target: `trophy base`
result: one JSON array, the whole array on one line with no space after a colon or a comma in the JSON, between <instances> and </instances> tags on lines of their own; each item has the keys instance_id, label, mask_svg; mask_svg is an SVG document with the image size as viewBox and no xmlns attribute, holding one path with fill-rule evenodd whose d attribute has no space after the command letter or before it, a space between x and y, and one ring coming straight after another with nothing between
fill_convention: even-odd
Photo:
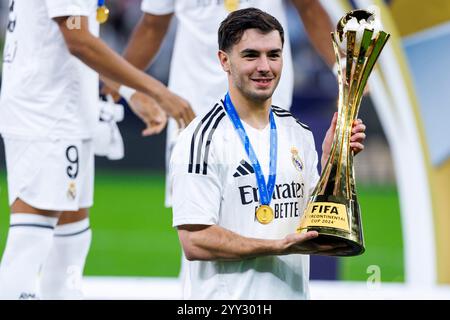
<instances>
[{"instance_id":1,"label":"trophy base","mask_svg":"<svg viewBox=\"0 0 450 320\"><path fill-rule=\"evenodd\" d=\"M318 195L313 196L306 209L297 232L302 233L309 231L316 231L320 234L317 238L307 241L310 243L314 243L318 245L326 245L337 246L335 249L324 252L312 253L317 255L338 256L356 256L365 252L359 205L356 196L352 199L348 199L331 195Z\"/></svg>"},{"instance_id":2,"label":"trophy base","mask_svg":"<svg viewBox=\"0 0 450 320\"><path fill-rule=\"evenodd\" d=\"M310 227L301 231L303 232L312 231L317 231L320 235L316 238L308 241L308 243L313 243L319 245L333 245L342 244L346 246L339 247L335 249L331 252L324 252L312 253L315 255L338 256L355 256L363 254L366 248L359 242L350 238L350 234L343 232L330 228L318 227L320 228Z\"/></svg>"}]
</instances>

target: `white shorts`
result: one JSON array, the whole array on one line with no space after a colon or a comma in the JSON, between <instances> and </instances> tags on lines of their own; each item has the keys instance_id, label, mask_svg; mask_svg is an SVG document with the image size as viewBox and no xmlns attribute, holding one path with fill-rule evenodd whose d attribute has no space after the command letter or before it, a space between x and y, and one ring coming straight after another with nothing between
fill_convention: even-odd
<instances>
[{"instance_id":1,"label":"white shorts","mask_svg":"<svg viewBox=\"0 0 450 320\"><path fill-rule=\"evenodd\" d=\"M10 206L18 198L35 208L43 210L62 211L76 211L82 208L90 208L93 202L94 168L94 153L92 140L68 139L46 140L33 140L22 138L4 137L5 152L6 158L9 201Z\"/></svg>"}]
</instances>

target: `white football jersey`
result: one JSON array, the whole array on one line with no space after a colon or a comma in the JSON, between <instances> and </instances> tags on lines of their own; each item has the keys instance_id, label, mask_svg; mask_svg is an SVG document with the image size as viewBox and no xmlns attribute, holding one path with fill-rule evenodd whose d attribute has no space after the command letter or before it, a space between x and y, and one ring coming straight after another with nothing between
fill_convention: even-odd
<instances>
[{"instance_id":1,"label":"white football jersey","mask_svg":"<svg viewBox=\"0 0 450 320\"><path fill-rule=\"evenodd\" d=\"M56 0L34 1L10 0L10 11L4 52L3 71L0 106L0 132L4 135L41 139L42 138L91 138L98 119L98 74L80 61L69 52L61 32L57 24L52 18L63 16L73 16L68 22L73 29L79 27L79 19L75 16L88 16L90 32L98 36L98 24L95 19L97 0Z\"/></svg>"},{"instance_id":2,"label":"white football jersey","mask_svg":"<svg viewBox=\"0 0 450 320\"><path fill-rule=\"evenodd\" d=\"M270 205L274 211L274 220L266 225L259 223L255 216L256 208L260 206L257 183L253 168L240 139L224 109L223 102L219 101L206 115L197 117L181 134L174 149L171 161L171 167L173 186L173 227L187 224L218 225L246 237L264 239L280 239L295 231L298 226L309 197L319 178L317 170L317 154L312 133L307 127L296 120L289 112L278 107L272 107L277 128L278 139L276 184ZM309 255L288 255L286 256L267 256L235 262L213 261L187 261L184 289L184 299L309 299ZM266 180L268 176L270 157L270 124L263 130L255 129L244 123L245 128L259 161Z\"/></svg>"},{"instance_id":3,"label":"white football jersey","mask_svg":"<svg viewBox=\"0 0 450 320\"><path fill-rule=\"evenodd\" d=\"M226 7L226 3L231 3L236 1L172 0L143 0L141 6L142 11L152 14L159 15L175 13L178 23L176 38L171 63L169 82L169 88L179 95L188 100L196 114L202 114L226 91L228 86L226 74L222 69L217 55L218 49L218 29L220 24L229 13ZM293 88L293 67L286 18L282 0L237 0L238 5L229 9L240 9L250 7L256 7L276 17L284 28L285 38L283 57L284 68L278 88L273 97L273 104L289 110L292 102Z\"/></svg>"}]
</instances>

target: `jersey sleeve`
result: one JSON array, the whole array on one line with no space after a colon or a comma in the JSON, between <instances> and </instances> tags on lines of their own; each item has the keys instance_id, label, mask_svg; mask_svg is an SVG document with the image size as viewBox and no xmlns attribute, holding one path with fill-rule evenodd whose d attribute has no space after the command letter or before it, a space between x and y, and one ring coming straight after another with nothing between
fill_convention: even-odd
<instances>
[{"instance_id":1,"label":"jersey sleeve","mask_svg":"<svg viewBox=\"0 0 450 320\"><path fill-rule=\"evenodd\" d=\"M141 5L141 10L146 13L157 15L163 15L173 13L175 8L175 0L142 0Z\"/></svg>"},{"instance_id":2,"label":"jersey sleeve","mask_svg":"<svg viewBox=\"0 0 450 320\"><path fill-rule=\"evenodd\" d=\"M198 136L195 130L188 131L188 126L180 136L173 151L170 163L170 172L172 184L173 212L173 227L188 224L193 224L212 225L218 223L220 206L221 201L222 187L220 176L220 165L214 153L214 143L208 144L203 144L198 149ZM200 162L198 161L196 152L200 152ZM196 127L199 123L192 123L191 126Z\"/></svg>"},{"instance_id":3,"label":"jersey sleeve","mask_svg":"<svg viewBox=\"0 0 450 320\"><path fill-rule=\"evenodd\" d=\"M92 10L93 5L91 0L45 0L46 5L49 18L61 17L66 16L89 16Z\"/></svg>"}]
</instances>

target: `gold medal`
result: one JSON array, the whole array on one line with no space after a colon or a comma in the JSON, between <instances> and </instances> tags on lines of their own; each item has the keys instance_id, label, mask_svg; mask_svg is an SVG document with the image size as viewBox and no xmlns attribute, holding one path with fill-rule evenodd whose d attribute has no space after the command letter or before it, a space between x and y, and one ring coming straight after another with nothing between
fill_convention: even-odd
<instances>
[{"instance_id":1,"label":"gold medal","mask_svg":"<svg viewBox=\"0 0 450 320\"><path fill-rule=\"evenodd\" d=\"M273 210L270 206L266 205L262 205L257 209L256 214L257 220L262 224L267 224L271 222L274 218Z\"/></svg>"},{"instance_id":2,"label":"gold medal","mask_svg":"<svg viewBox=\"0 0 450 320\"><path fill-rule=\"evenodd\" d=\"M227 11L232 12L238 9L240 0L224 0L224 4Z\"/></svg>"},{"instance_id":3,"label":"gold medal","mask_svg":"<svg viewBox=\"0 0 450 320\"><path fill-rule=\"evenodd\" d=\"M96 20L101 24L106 22L109 16L109 9L104 5L97 7L97 9Z\"/></svg>"}]
</instances>

